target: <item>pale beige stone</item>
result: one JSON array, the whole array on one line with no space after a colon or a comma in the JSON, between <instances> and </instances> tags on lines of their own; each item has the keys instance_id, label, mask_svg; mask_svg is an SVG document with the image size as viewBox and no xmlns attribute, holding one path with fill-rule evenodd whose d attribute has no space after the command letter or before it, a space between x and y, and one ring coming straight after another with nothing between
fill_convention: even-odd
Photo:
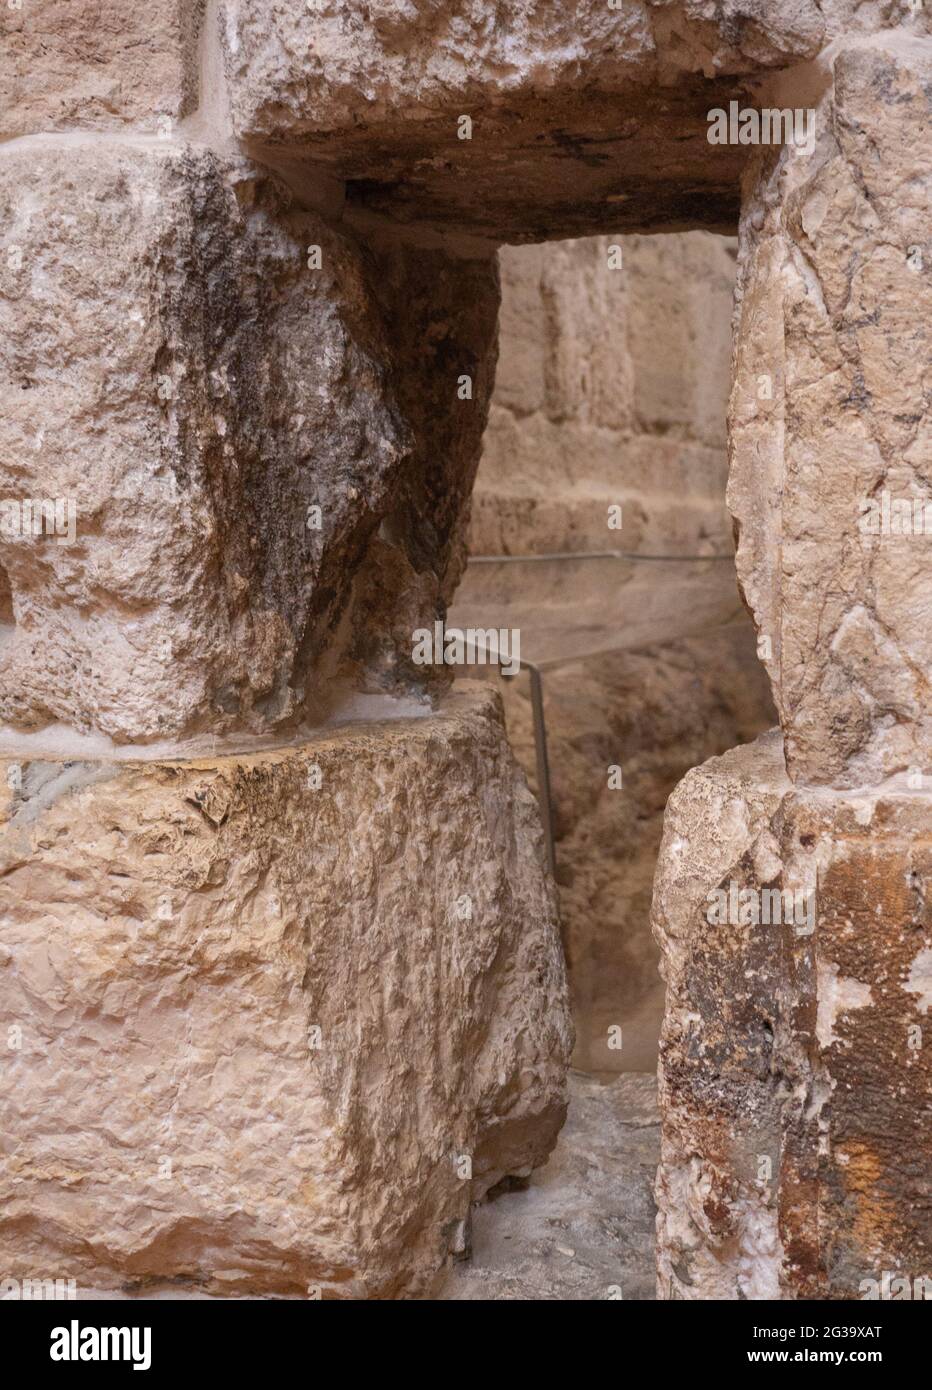
<instances>
[{"instance_id":1,"label":"pale beige stone","mask_svg":"<svg viewBox=\"0 0 932 1390\"><path fill-rule=\"evenodd\" d=\"M572 1070L568 1079L570 1099L567 1121L551 1160L526 1183L501 1193L474 1213L470 1260L456 1263L438 1298L443 1300L580 1302L653 1299L655 1281L653 1176L659 1150L659 1117L657 1113L655 1076L647 1072L613 1079Z\"/></svg>"},{"instance_id":2,"label":"pale beige stone","mask_svg":"<svg viewBox=\"0 0 932 1390\"><path fill-rule=\"evenodd\" d=\"M129 124L148 133L161 132L193 110L198 100L198 38L205 0L151 0L142 6L113 0L6 0L0 10L0 137L73 129L120 129Z\"/></svg>"},{"instance_id":3,"label":"pale beige stone","mask_svg":"<svg viewBox=\"0 0 932 1390\"><path fill-rule=\"evenodd\" d=\"M325 1297L399 1297L428 1290L450 1252L462 1244L470 1204L506 1174L524 1175L547 1157L563 1119L565 1068L571 1041L552 887L546 880L537 807L506 746L499 707L488 690L452 695L433 716L332 730L296 747L182 762L4 761L0 896L0 1025L8 1045L2 1070L5 1160L0 1169L0 1268L16 1279L55 1269L87 1286L140 1288L155 1278L210 1292L305 1293L319 1285Z\"/></svg>"},{"instance_id":4,"label":"pale beige stone","mask_svg":"<svg viewBox=\"0 0 932 1390\"><path fill-rule=\"evenodd\" d=\"M814 58L830 39L892 25L924 33L929 18L900 4L799 0L589 0L571 5L555 0L528 5L522 0L377 0L363 8L337 0L317 0L302 6L278 0L223 0L219 22L235 127L241 139L345 179L349 213L386 216L395 222L437 225L509 242L538 241L618 230L734 229L739 207L738 185L749 147L708 144L708 110L747 100L750 81ZM472 118L471 139L461 138L460 118Z\"/></svg>"},{"instance_id":5,"label":"pale beige stone","mask_svg":"<svg viewBox=\"0 0 932 1390\"><path fill-rule=\"evenodd\" d=\"M679 554L730 549L730 521L725 508L725 417L731 349L733 243L698 232L664 237L599 238L501 250L502 302L499 366L472 504L472 552L520 554L617 548ZM766 674L756 658L752 625L741 608L730 563L713 569L726 626L702 634L694 577L673 592L641 636L644 650L624 651L546 672L544 698L555 816L557 879L577 1035L575 1065L600 1072L654 1067L664 999L656 945L650 931L650 895L667 796L689 768L774 724ZM539 630L557 622L576 623L590 649L624 641L637 631L647 598L677 581L675 570L653 567L636 583L629 568L592 564L478 566L470 570L454 606L455 618L491 620L495 607L478 592L518 601ZM527 679L502 683L510 741L534 786L536 759ZM608 506L623 503L622 531L608 530ZM523 654L535 658L535 627L523 631ZM611 246L621 251L621 269L608 268ZM622 770L623 787L608 785L612 767ZM660 621L675 640L657 646Z\"/></svg>"},{"instance_id":6,"label":"pale beige stone","mask_svg":"<svg viewBox=\"0 0 932 1390\"><path fill-rule=\"evenodd\" d=\"M748 0L738 20L707 0L670 4L665 0L622 0L614 5L588 0L570 9L554 0L529 7L513 0L472 0L453 8L439 0L376 0L363 12L339 0L317 0L301 9L273 0L223 0L223 32L236 109L243 132L298 136L308 131L378 125L393 115L405 124L425 123L431 110L501 103L518 95L555 102L561 96L623 91L651 79L667 86L684 74L745 73L815 56L826 33L819 6L798 0Z\"/></svg>"},{"instance_id":7,"label":"pale beige stone","mask_svg":"<svg viewBox=\"0 0 932 1390\"><path fill-rule=\"evenodd\" d=\"M840 52L834 62L835 85L816 110L818 140L812 156L790 149L765 157L742 219L735 381L731 402L731 472L728 501L739 530L738 573L761 636L769 643L768 665L783 726L790 774L799 780L845 786L874 783L900 768L932 765L932 583L927 534L869 536L861 531L862 507L883 496L932 500L929 409L932 305L932 260L927 239L932 199L932 159L928 139L928 86L932 72L932 43L900 38Z\"/></svg>"},{"instance_id":8,"label":"pale beige stone","mask_svg":"<svg viewBox=\"0 0 932 1390\"><path fill-rule=\"evenodd\" d=\"M922 1045L928 1002L916 984L929 957L932 921L923 887L931 870L932 791L899 779L876 789L845 792L794 787L786 773L777 733L707 763L686 776L669 801L654 891L653 922L663 956L668 998L661 1045L662 1160L657 1182L659 1296L680 1299L858 1298L886 1272L924 1277L932 1252L932 1159L923 1120L932 1081L929 1047ZM719 922L717 891L734 886L738 911ZM763 909L764 890L794 894L791 908Z\"/></svg>"},{"instance_id":9,"label":"pale beige stone","mask_svg":"<svg viewBox=\"0 0 932 1390\"><path fill-rule=\"evenodd\" d=\"M730 522L723 505L726 476L725 416L731 348L730 328L734 272L733 245L721 238L693 233L666 237L603 237L535 247L504 248L499 256L502 276L501 349L483 456L472 499L471 547L474 553L519 553L614 548L672 553L725 552L731 549ZM609 530L609 508L622 506L622 530Z\"/></svg>"},{"instance_id":10,"label":"pale beige stone","mask_svg":"<svg viewBox=\"0 0 932 1390\"><path fill-rule=\"evenodd\" d=\"M76 537L0 534L0 719L34 738L2 766L9 791L0 833L0 999L8 1051L0 1268L24 1279L63 1269L102 1289L176 1280L189 1291L388 1297L430 1293L443 1262L466 1247L469 1204L500 1178L543 1162L561 1120L570 1028L536 814L486 698L460 693L418 719L306 735L343 685L424 695L445 677L411 665L412 629L443 615L464 565L466 511L495 364L496 244L631 230L734 229L750 148L709 144L707 114L730 101L819 106L817 149L755 158L743 205L731 492L744 591L770 655L786 746L772 739L691 774L670 804L654 909L670 987L663 1056L664 1154L659 1188L661 1292L670 1297L854 1297L884 1269L929 1274L929 1159L918 1132L930 1075L914 1037L930 1004L929 791L904 784L901 769L932 763L927 537L862 537L856 512L866 493L925 494L929 484L929 12L899 0L592 0L581 4L422 0L212 0L201 46L199 0L160 0L139 12L56 0L9 0L0 18L0 500L75 503ZM547 462L553 497L539 511L519 488L509 504L535 547L581 542L583 509L605 497L613 439L628 438L635 538L718 541L722 526L691 484L719 477L719 443L693 409L711 359L694 327L721 285L680 316L678 289L648 249L628 301L631 334L660 348L657 365L613 388L606 307L581 261L568 291L546 282L555 346L507 381L500 455L526 480L534 452ZM816 931L711 927L702 903L726 881L818 889ZM66 754L75 730L118 742L298 730L290 744L181 761ZM558 467L563 423L593 472ZM677 397L666 370L678 352L692 366ZM645 798L662 799L655 767L640 767ZM572 829L605 836L598 805ZM710 726L719 689L712 678L702 694Z\"/></svg>"},{"instance_id":11,"label":"pale beige stone","mask_svg":"<svg viewBox=\"0 0 932 1390\"><path fill-rule=\"evenodd\" d=\"M297 215L289 225L287 199L252 166L170 143L139 149L95 144L0 151L5 254L0 264L0 356L3 362L2 497L67 499L76 511L75 539L5 535L0 560L10 580L15 625L0 651L0 706L5 720L28 727L56 721L126 741L247 723L266 728L290 714L301 695L295 665L304 635L329 624L327 608L350 579L331 547L359 547L384 504L388 479L400 471L409 437L386 395L387 342L372 303L371 284L360 252L315 219ZM322 271L307 268L308 245L322 247ZM308 507L322 506L321 530L308 529Z\"/></svg>"}]
</instances>

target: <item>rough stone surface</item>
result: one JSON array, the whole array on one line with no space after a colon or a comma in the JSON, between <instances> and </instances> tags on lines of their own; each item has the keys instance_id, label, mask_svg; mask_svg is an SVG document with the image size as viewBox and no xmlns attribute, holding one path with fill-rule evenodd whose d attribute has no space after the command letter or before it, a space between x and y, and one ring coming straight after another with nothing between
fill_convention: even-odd
<instances>
[{"instance_id":1,"label":"rough stone surface","mask_svg":"<svg viewBox=\"0 0 932 1390\"><path fill-rule=\"evenodd\" d=\"M290 749L203 761L3 764L5 802L0 843L0 1021L9 1045L2 1073L4 1104L0 1268L16 1279L53 1269L94 1287L141 1287L154 1278L205 1291L301 1293L318 1284L326 1297L399 1297L425 1291L457 1241L470 1203L507 1175L526 1175L546 1158L565 1115L565 1064L571 1042L553 893L545 877L537 809L506 745L499 706L490 692L451 695L440 712L422 719L342 728Z\"/></svg>"},{"instance_id":2,"label":"rough stone surface","mask_svg":"<svg viewBox=\"0 0 932 1390\"><path fill-rule=\"evenodd\" d=\"M243 726L260 732L297 716L316 696L354 580L379 526L403 510L408 531L419 531L418 569L428 574L415 596L433 621L455 544L459 512L475 465L494 363L497 280L492 262L423 257L421 290L320 220L293 207L286 192L248 161L225 161L194 147L86 145L10 150L0 157L0 213L5 253L0 263L0 497L65 499L76 507L76 538L0 534L0 561L11 594L0 658L0 718L24 728L58 722L128 742ZM424 478L433 449L444 446L447 473L434 470L434 488L447 494L431 527L424 527ZM475 376L474 398L455 414L459 367ZM405 299L406 328L396 332L401 308L391 286ZM322 267L308 266L308 247L320 247ZM427 307L426 278L443 292Z\"/></svg>"},{"instance_id":3,"label":"rough stone surface","mask_svg":"<svg viewBox=\"0 0 932 1390\"><path fill-rule=\"evenodd\" d=\"M139 6L112 0L6 0L0 11L0 138L68 129L120 129L130 122L139 130L154 132L190 112L197 103L198 33L205 0L155 0Z\"/></svg>"},{"instance_id":4,"label":"rough stone surface","mask_svg":"<svg viewBox=\"0 0 932 1390\"><path fill-rule=\"evenodd\" d=\"M527 1179L507 1179L471 1208L466 1247L455 1256L429 1296L431 1301L559 1301L652 1300L655 1296L655 1211L653 1189L660 1143L655 1075L642 1073L619 1078L595 1077L572 1071L568 1075L569 1112L550 1159ZM75 1289L76 1301L216 1301L220 1296L155 1280L143 1286L113 1290L84 1285Z\"/></svg>"},{"instance_id":5,"label":"rough stone surface","mask_svg":"<svg viewBox=\"0 0 932 1390\"><path fill-rule=\"evenodd\" d=\"M557 0L530 6L512 0L381 0L362 9L339 0L317 0L304 8L272 0L224 0L220 21L234 121L239 137L271 150L284 149L345 181L349 210L384 215L398 222L446 225L504 241L535 241L613 231L673 230L700 226L729 231L737 222L739 181L749 148L708 144L707 112L747 96L747 84L767 73L814 58L824 44L840 34L900 23L920 33L928 19L897 4L817 4L812 0L625 0L612 8L603 0L568 6ZM460 117L472 117L471 139L460 137Z\"/></svg>"},{"instance_id":6,"label":"rough stone surface","mask_svg":"<svg viewBox=\"0 0 932 1390\"><path fill-rule=\"evenodd\" d=\"M284 148L345 181L348 208L387 215L393 220L455 226L492 239L523 240L579 235L615 226L733 225L737 214L737 185L746 150L722 149L714 159L705 138L707 108L736 90L735 81L707 82L699 74L709 55L700 41L691 53L671 34L671 47L683 52L684 62L671 57L669 86L661 88L654 30L655 8L636 2L614 11L600 1L570 10L556 2L537 7L472 0L452 6L433 0L372 5L365 11L329 0L302 9L268 0L229 0L221 21L235 127L241 138L272 149ZM471 113L475 122L471 140L459 138L458 119Z\"/></svg>"},{"instance_id":7,"label":"rough stone surface","mask_svg":"<svg viewBox=\"0 0 932 1390\"><path fill-rule=\"evenodd\" d=\"M669 804L653 909L667 977L659 1236L660 1294L685 1298L856 1297L867 1279L928 1276L932 1226L925 1021L932 998L928 892L932 747L932 589L924 534L866 534L864 503L928 501L932 13L914 0L407 0L160 0L136 13L108 1L0 0L0 748L14 747L0 821L0 1013L8 1054L0 1184L0 1269L16 1278L72 1271L89 1291L220 1296L424 1298L467 1243L474 1203L545 1161L561 1121L570 1033L554 906L533 805L487 691L440 696L450 673L412 667L412 630L444 615L464 568L467 507L494 375L498 243L696 227L741 231L730 494L742 587L765 644L784 733L690 773ZM526 368L507 363L473 535L511 552L593 544L609 500L626 505L624 544L720 547L720 440L703 391L720 367L721 325L705 328L729 275L715 252L663 256L643 242L627 275L609 285L583 252L539 252L512 321L529 341L541 322L553 338ZM592 990L583 1050L608 1026L631 1027L616 962L648 958L627 927L646 902L645 865L672 763L741 733L749 633L705 671L681 627L708 617L707 589L680 568L675 603L626 576L603 594L589 573L590 633L569 580L509 594L551 646L623 625L656 666L628 656L554 680L557 759L570 773L557 818L576 1002L595 974L613 997L600 1022ZM617 1218L596 1214L605 1187L573 1150L562 1200L531 1187L510 1266L488 1209L476 1212L478 1262L456 1296L630 1297ZM730 102L818 109L815 151L711 145L707 116ZM708 893L726 888L815 893L813 927L740 916L713 926ZM630 861L608 872L594 856L618 837L603 800L608 760L622 765ZM32 533L25 507L64 509L67 534ZM640 1172L631 1191L639 1259L649 1208ZM576 1143L609 1098L583 1086ZM683 312L677 274L708 281ZM339 725L370 702L381 724ZM657 729L633 738L654 696ZM611 359L619 304L628 338ZM531 496L534 457L550 497ZM616 500L615 453L631 471Z\"/></svg>"},{"instance_id":8,"label":"rough stone surface","mask_svg":"<svg viewBox=\"0 0 932 1390\"><path fill-rule=\"evenodd\" d=\"M545 678L545 708L555 820L557 880L577 1040L573 1063L592 1071L642 1071L656 1065L665 989L658 970L659 953L650 928L651 894L666 801L679 779L698 763L771 726L774 719L765 674L756 659L750 625L742 619L713 632L637 652L623 652L550 671ZM509 739L532 784L536 786L533 732L527 682L503 683ZM609 785L611 767L622 769L622 788Z\"/></svg>"},{"instance_id":9,"label":"rough stone surface","mask_svg":"<svg viewBox=\"0 0 932 1390\"><path fill-rule=\"evenodd\" d=\"M411 448L379 530L372 536L356 580L345 669L359 686L400 691L448 681L450 671L415 666L411 660L413 630L444 616L465 566L470 498L479 461L496 371L500 293L495 259L458 257L448 251L376 242L377 287L392 343L391 391L410 430Z\"/></svg>"},{"instance_id":10,"label":"rough stone surface","mask_svg":"<svg viewBox=\"0 0 932 1390\"><path fill-rule=\"evenodd\" d=\"M817 6L782 0L776 4L750 3L738 23L730 23L709 3L654 4L631 0L612 7L594 0L569 10L554 0L530 8L512 0L465 0L450 6L438 0L376 0L364 13L339 0L317 0L300 10L276 0L224 0L224 36L241 130L296 137L305 132L377 126L393 117L402 124L423 125L438 108L450 112L481 103L500 106L508 97L616 92L649 79L670 82L685 73L724 72L743 73L816 55L825 32Z\"/></svg>"},{"instance_id":11,"label":"rough stone surface","mask_svg":"<svg viewBox=\"0 0 932 1390\"><path fill-rule=\"evenodd\" d=\"M652 1300L655 1295L655 1209L652 1189L659 1153L659 1123L655 1076L642 1074L610 1079L570 1072L568 1117L550 1160L524 1184L506 1183L473 1211L469 1259L457 1262L436 1296L443 1301L577 1301Z\"/></svg>"},{"instance_id":12,"label":"rough stone surface","mask_svg":"<svg viewBox=\"0 0 932 1390\"><path fill-rule=\"evenodd\" d=\"M840 53L834 63L835 86L816 111L818 142L811 157L789 150L763 161L742 217L735 382L731 402L731 473L728 502L738 525L738 575L761 634L771 641L769 668L784 731L790 775L803 781L844 786L875 783L901 768L932 766L932 571L928 559L929 535L862 534L862 504L883 498L932 500L932 457L929 413L932 305L932 155L928 136L932 43L901 39Z\"/></svg>"},{"instance_id":13,"label":"rough stone surface","mask_svg":"<svg viewBox=\"0 0 932 1390\"><path fill-rule=\"evenodd\" d=\"M32 726L55 720L128 740L185 732L213 721L220 728L244 716L260 727L289 715L297 700L291 679L299 643L315 618L326 627L345 562L376 523L392 470L399 470L407 444L404 426L385 398L387 346L359 252L309 218L282 224L273 189L257 187L258 171L245 164L226 167L208 152L174 147L137 149L92 145L11 152L2 158L2 215L9 253L2 266L4 496L75 499L77 543L30 536L5 539L0 557L9 577L16 627L3 648L2 712L9 721ZM315 501L325 510L326 530L308 530L306 509ZM323 247L324 270L308 270L304 248L312 242Z\"/></svg>"},{"instance_id":14,"label":"rough stone surface","mask_svg":"<svg viewBox=\"0 0 932 1390\"><path fill-rule=\"evenodd\" d=\"M932 1076L928 1032L932 927L929 906L931 790L909 788L905 779L855 792L795 788L786 775L776 732L690 772L669 800L652 911L668 987L661 1049L662 1160L657 1184L659 1296L677 1298L859 1298L863 1281L889 1273L913 1279L927 1275L932 1257L932 1156L926 1120ZM734 884L737 892L767 888L814 894L811 914L803 897L773 923L754 926L751 908L728 913L731 923L713 924L718 903L708 895Z\"/></svg>"}]
</instances>

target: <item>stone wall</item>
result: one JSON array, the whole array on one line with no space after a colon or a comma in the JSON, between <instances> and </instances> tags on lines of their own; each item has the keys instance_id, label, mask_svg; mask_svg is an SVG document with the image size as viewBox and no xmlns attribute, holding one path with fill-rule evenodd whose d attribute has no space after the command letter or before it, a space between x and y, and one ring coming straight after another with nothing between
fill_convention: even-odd
<instances>
[{"instance_id":1,"label":"stone wall","mask_svg":"<svg viewBox=\"0 0 932 1390\"><path fill-rule=\"evenodd\" d=\"M666 553L715 553L730 549L730 521L723 505L727 473L725 415L729 381L735 242L727 238L693 233L667 236L602 237L523 248L505 247L500 254L502 293L498 370L472 503L470 549L480 554L599 550L610 547ZM608 531L608 507L623 505L622 532Z\"/></svg>"},{"instance_id":2,"label":"stone wall","mask_svg":"<svg viewBox=\"0 0 932 1390\"><path fill-rule=\"evenodd\" d=\"M932 46L905 33L840 48L820 69L784 75L765 95L776 108L804 102L814 113L813 147L761 150L747 176L740 239L735 375L730 402L729 504L738 526L738 576L754 616L780 716L783 740L763 739L689 775L670 801L652 909L669 992L661 1046L662 1159L658 1181L660 1294L677 1298L879 1298L895 1279L898 1297L920 1297L932 1258L929 1140L921 1117L930 1093L927 1028L932 930L928 908L931 696L928 615L932 601L928 345L932 160L927 139Z\"/></svg>"},{"instance_id":3,"label":"stone wall","mask_svg":"<svg viewBox=\"0 0 932 1390\"><path fill-rule=\"evenodd\" d=\"M140 15L39 1L0 10L0 740L3 752L0 1014L6 1045L0 1251L4 1276L23 1281L52 1268L88 1286L386 1298L425 1292L464 1238L471 1204L493 1183L545 1161L563 1118L570 1033L554 905L535 806L512 759L492 694L443 696L450 674L412 664L413 629L440 616L463 567L465 515L494 376L499 284L493 246L453 239L423 247L382 228L363 235L341 216L325 172L298 190L233 135L217 5L165 0Z\"/></svg>"},{"instance_id":4,"label":"stone wall","mask_svg":"<svg viewBox=\"0 0 932 1390\"><path fill-rule=\"evenodd\" d=\"M446 669L413 662L413 629L442 619L463 570L466 513L495 374L498 245L701 229L738 234L737 318L730 414L729 506L737 528L737 569L772 684L782 735L695 774L672 804L653 908L670 994L661 1055L664 1138L659 1183L661 1292L683 1297L854 1296L867 1276L928 1276L930 1155L918 1114L928 1088L921 1033L928 1010L930 765L929 385L932 13L916 0L582 0L376 0L364 7L341 0L157 0L149 6L13 0L0 10L0 732L8 760L0 1000L20 1077L2 1168L11 1195L0 1215L12 1269L56 1253L90 1278L234 1280L243 1291L315 1281L330 1297L423 1291L457 1248L472 1187L543 1159L560 1119L568 1029L551 896L533 818L488 699L464 711ZM361 1070L298 1054L321 960L341 979L341 1018L373 1045ZM710 139L709 114L734 102L754 119L760 108L810 111L812 140ZM310 811L285 760L333 734L347 765ZM248 1039L271 999L288 1082L273 1111ZM346 1125L329 1064L387 1104L383 1125ZM808 891L817 868L812 926L760 918L760 893ZM327 861L368 817L374 832L332 904ZM221 982L246 1039L232 1066L204 973ZM109 1076L112 1133L80 1108L83 1078ZM761 934L700 906L748 888ZM241 1129L255 1161L235 1213L228 1211ZM161 868L185 905L181 920L150 911ZM157 1136L177 1178L151 1197L151 1143ZM292 866L296 905L267 890L273 864ZM203 1178L204 1154L227 1153L229 1184ZM310 1113L302 1184L286 1158ZM156 798L143 840L133 809L146 791ZM445 1115L419 1105L428 1067ZM143 1088L131 1068L140 1055L155 1074ZM763 1006L746 997L765 964ZM478 901L482 931L459 931ZM179 1109L172 1077L192 1083ZM365 732L337 733L365 712Z\"/></svg>"}]
</instances>

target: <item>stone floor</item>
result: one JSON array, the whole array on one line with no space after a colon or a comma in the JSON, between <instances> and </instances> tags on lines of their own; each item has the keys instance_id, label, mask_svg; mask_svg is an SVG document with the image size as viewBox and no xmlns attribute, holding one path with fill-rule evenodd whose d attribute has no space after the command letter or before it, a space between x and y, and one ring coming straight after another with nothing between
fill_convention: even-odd
<instances>
[{"instance_id":1,"label":"stone floor","mask_svg":"<svg viewBox=\"0 0 932 1390\"><path fill-rule=\"evenodd\" d=\"M654 1298L655 1211L652 1188L659 1155L660 1136L654 1075L629 1073L614 1077L571 1073L569 1117L550 1162L520 1190L502 1191L474 1211L471 1259L455 1264L437 1298L441 1300L645 1300Z\"/></svg>"}]
</instances>

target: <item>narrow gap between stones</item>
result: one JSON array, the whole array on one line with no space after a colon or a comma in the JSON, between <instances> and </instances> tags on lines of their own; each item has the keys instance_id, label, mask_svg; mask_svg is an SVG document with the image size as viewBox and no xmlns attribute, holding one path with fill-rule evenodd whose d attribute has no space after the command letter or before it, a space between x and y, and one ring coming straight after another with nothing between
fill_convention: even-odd
<instances>
[{"instance_id":1,"label":"narrow gap between stones","mask_svg":"<svg viewBox=\"0 0 932 1390\"><path fill-rule=\"evenodd\" d=\"M732 530L724 499L727 474L725 412L729 381L735 242L726 236L694 233L607 237L502 249L501 356L472 504L469 565L448 620L452 626L519 630L523 660L581 655L543 675L557 880L576 1035L568 1118L549 1163L526 1180L506 1182L473 1210L470 1248L450 1273L442 1296L449 1299L651 1299L655 1296L653 1180L659 1156L656 1069L664 993L650 921L652 883L667 796L690 768L753 738L777 721L750 620L741 604L730 559L687 563L683 556L732 556ZM539 792L528 675L500 681L498 668L473 665L462 674L500 682L510 741L534 791ZM670 563L627 563L605 558L522 561L522 556L596 556L612 550L671 557Z\"/></svg>"}]
</instances>

